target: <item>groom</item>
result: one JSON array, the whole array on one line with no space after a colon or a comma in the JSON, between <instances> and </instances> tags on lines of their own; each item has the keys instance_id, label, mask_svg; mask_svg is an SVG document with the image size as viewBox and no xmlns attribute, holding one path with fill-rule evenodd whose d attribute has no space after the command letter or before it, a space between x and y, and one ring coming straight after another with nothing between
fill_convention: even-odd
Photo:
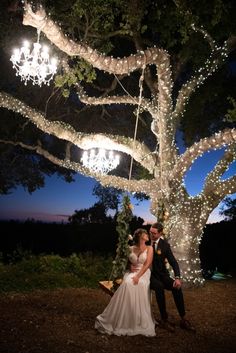
<instances>
[{"instance_id":1,"label":"groom","mask_svg":"<svg viewBox=\"0 0 236 353\"><path fill-rule=\"evenodd\" d=\"M162 236L163 234L163 227L161 223L154 223L149 230L151 239L151 243L153 247L154 253L152 265L151 277L150 282L150 288L155 291L156 298L160 313L161 318L160 327L172 332L174 331L174 327L168 320L168 314L166 310L165 290L172 291L173 298L180 317L180 328L195 332L194 328L189 321L185 318L185 308L183 294L181 287L180 273L180 269L178 263L173 254L169 244ZM170 265L173 269L175 277L174 276L174 280L170 275L166 267L166 259Z\"/></svg>"}]
</instances>

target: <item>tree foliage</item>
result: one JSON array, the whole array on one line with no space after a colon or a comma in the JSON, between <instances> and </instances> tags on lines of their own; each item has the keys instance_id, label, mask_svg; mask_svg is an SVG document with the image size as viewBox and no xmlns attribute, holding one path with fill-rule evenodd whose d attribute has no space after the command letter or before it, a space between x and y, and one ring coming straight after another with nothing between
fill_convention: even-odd
<instances>
[{"instance_id":1,"label":"tree foliage","mask_svg":"<svg viewBox=\"0 0 236 353\"><path fill-rule=\"evenodd\" d=\"M93 0L72 0L55 2L43 0L43 4L54 19L58 22L65 33L73 40L78 41L82 40L106 54L117 56L129 55L137 49L142 49L148 46L158 45L167 49L172 56L172 64L176 88L189 78L195 68L204 61L209 51L208 45L199 33L194 34L190 24L203 25L220 44L231 33L235 33L234 8L234 1L211 0L206 2L201 0L195 1L175 1L169 0L153 1L133 0L128 2L123 0ZM71 57L69 61L70 70L60 70L55 80L55 87L44 87L31 90L19 84L19 79L14 77L14 73L10 66L9 59L12 48L20 44L24 35L28 38L36 38L34 28L22 26L23 9L20 2L3 0L0 5L4 14L0 20L1 63L6 69L1 72L1 89L22 97L44 111L46 105L46 112L49 119L55 120L63 117L64 121L83 131L101 131L101 126L110 132L117 132L133 136L134 110L130 106L122 109L117 106L90 107L85 109L84 105L76 99L74 87L78 81L83 81L87 89L87 83L95 82L89 88L90 92L97 94L102 91L105 96L112 90L118 94L122 92L121 87L116 83L107 75L102 75L88 63L77 57ZM230 70L234 65L234 56L228 60L229 65L223 68L216 79L212 79L209 83L191 98L191 104L180 126L184 133L184 139L188 145L193 141L209 134L226 125L224 118L226 111L232 107L227 97L235 95L235 75ZM22 167L18 169L20 159L14 159L14 147L4 147L8 149L8 154L20 176L14 180L6 170L1 179L7 179L9 174L10 181L5 181L1 190L10 190L23 181L25 173L29 173L30 168L34 169L35 178L31 178L31 184L35 181L35 186L27 188L30 192L44 185L44 176L55 172L54 167L49 173L50 163L41 174L37 160L40 160L41 168L46 160L40 156L29 163L23 163L25 170L21 176ZM153 138L149 133L150 118L144 112L139 122L138 138L145 140L151 146L155 145ZM42 138L42 134L29 124L28 129L33 144ZM136 94L137 75L130 83L124 76L124 83L131 94ZM7 119L19 134L19 126L12 113L7 113ZM121 165L126 175L128 174L129 159ZM17 135L16 139L27 139L25 128L22 135ZM40 2L33 2L34 10L38 8ZM1 123L2 137L7 133ZM63 151L64 147L56 145L57 151ZM46 136L47 141L54 143L51 136ZM58 58L62 58L61 52L57 51ZM131 121L124 120L128 114ZM59 174L64 173L63 169L59 169ZM220 80L225 77L225 84ZM140 173L134 171L134 176ZM77 118L80 114L79 125ZM37 170L40 174L36 178Z\"/></svg>"},{"instance_id":2,"label":"tree foliage","mask_svg":"<svg viewBox=\"0 0 236 353\"><path fill-rule=\"evenodd\" d=\"M106 187L100 186L102 185L98 183L94 186L93 191L93 195L95 195L98 199L100 203L104 205L106 211L110 210L108 209L115 210L116 212L118 211L118 207L121 200L122 192L124 191L111 187Z\"/></svg>"},{"instance_id":3,"label":"tree foliage","mask_svg":"<svg viewBox=\"0 0 236 353\"><path fill-rule=\"evenodd\" d=\"M234 0L187 0L130 0L89 1L73 0L55 2L46 0L43 7L25 2L23 16L19 9L8 12L1 19L1 28L8 28L8 23L15 23L15 28L9 28L1 38L3 55L1 61L5 62L13 40L19 39L21 30L31 37L39 28L44 39L54 45L53 49L60 59L60 68L56 80L56 86L30 90L18 84L12 70L1 72L0 106L10 112L10 119L15 118L11 131L0 125L0 143L6 147L22 148L38 154L58 166L93 177L105 187L112 187L130 192L143 193L151 199L151 211L158 219L165 221L165 230L182 262L185 280L189 282L201 282L198 253L198 248L203 228L212 210L227 196L236 192L235 175L227 179L221 178L236 158L236 133L234 120L236 24L234 18L236 5ZM212 149L222 149L223 156L207 175L201 192L192 198L184 183L184 178L196 159ZM81 162L82 150L93 148L111 148L120 152L122 159L119 167L107 175L101 175L84 167ZM181 129L186 149L180 151L177 141ZM15 184L14 178L11 184L5 183L4 192Z\"/></svg>"},{"instance_id":4,"label":"tree foliage","mask_svg":"<svg viewBox=\"0 0 236 353\"><path fill-rule=\"evenodd\" d=\"M99 223L103 224L109 222L111 222L111 217L107 216L106 213L106 208L103 203L99 202L94 204L94 205L87 209L75 210L74 214L68 218L69 222L73 224L80 224L95 223Z\"/></svg>"},{"instance_id":5,"label":"tree foliage","mask_svg":"<svg viewBox=\"0 0 236 353\"><path fill-rule=\"evenodd\" d=\"M223 206L221 208L220 214L224 216L227 221L231 221L236 220L236 200L235 198L233 199L229 197L227 197L223 202Z\"/></svg>"}]
</instances>

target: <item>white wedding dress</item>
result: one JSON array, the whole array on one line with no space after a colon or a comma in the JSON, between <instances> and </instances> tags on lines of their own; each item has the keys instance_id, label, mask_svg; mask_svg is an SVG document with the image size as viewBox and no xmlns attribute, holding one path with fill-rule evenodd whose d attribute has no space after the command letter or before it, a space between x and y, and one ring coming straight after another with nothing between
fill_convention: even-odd
<instances>
[{"instance_id":1,"label":"white wedding dress","mask_svg":"<svg viewBox=\"0 0 236 353\"><path fill-rule=\"evenodd\" d=\"M112 334L120 336L121 335L126 335L131 336L136 335L155 336L155 324L151 310L150 297L150 268L140 277L138 284L134 285L132 279L135 274L130 272L125 273L122 283L113 296L102 314L98 315L95 322L95 328L102 333ZM133 247L131 247L131 252L129 256L130 263L137 265L141 269L147 257L147 249L138 256L133 251Z\"/></svg>"}]
</instances>

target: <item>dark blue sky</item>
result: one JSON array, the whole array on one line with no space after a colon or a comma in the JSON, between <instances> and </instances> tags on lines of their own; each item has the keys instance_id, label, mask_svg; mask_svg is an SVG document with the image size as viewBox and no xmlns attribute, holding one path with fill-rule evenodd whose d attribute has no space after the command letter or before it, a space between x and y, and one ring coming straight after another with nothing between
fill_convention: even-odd
<instances>
[{"instance_id":1,"label":"dark blue sky","mask_svg":"<svg viewBox=\"0 0 236 353\"><path fill-rule=\"evenodd\" d=\"M21 186L15 190L9 195L0 195L0 219L22 219L34 218L35 220L52 221L67 221L67 217L73 214L76 209L88 208L94 204L97 200L92 194L93 187L96 181L94 179L82 176L78 174L75 178L77 182L67 183L56 176L51 177L46 179L46 186L30 195ZM196 160L191 169L186 176L185 182L187 189L192 196L196 195L201 191L203 182L207 174L214 166L217 162L219 158L223 153L223 150L207 152L200 158ZM155 221L155 218L150 214L149 209L150 205L149 201L145 201L136 206L137 201L131 199L133 206L133 213L143 218L147 221ZM227 173L224 174L224 179L236 173L236 162L234 162ZM218 215L217 208L210 217L208 222L214 222L221 219ZM232 197L236 197L235 193Z\"/></svg>"}]
</instances>

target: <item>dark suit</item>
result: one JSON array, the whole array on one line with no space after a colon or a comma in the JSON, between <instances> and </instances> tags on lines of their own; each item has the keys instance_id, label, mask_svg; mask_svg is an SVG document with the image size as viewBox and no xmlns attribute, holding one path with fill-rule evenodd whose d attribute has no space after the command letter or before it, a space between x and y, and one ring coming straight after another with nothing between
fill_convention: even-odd
<instances>
[{"instance_id":1,"label":"dark suit","mask_svg":"<svg viewBox=\"0 0 236 353\"><path fill-rule=\"evenodd\" d=\"M174 279L171 278L169 273L166 267L166 259L170 265L173 269L175 276L180 276L180 271L178 263L173 254L169 244L167 241L160 238L156 250L154 250L154 255L152 265L151 277L150 282L150 288L155 291L157 303L159 308L162 320L168 320L168 315L166 309L165 293L164 292L165 289L172 291L175 303L180 316L184 318L185 310L182 289L173 288Z\"/></svg>"}]
</instances>

